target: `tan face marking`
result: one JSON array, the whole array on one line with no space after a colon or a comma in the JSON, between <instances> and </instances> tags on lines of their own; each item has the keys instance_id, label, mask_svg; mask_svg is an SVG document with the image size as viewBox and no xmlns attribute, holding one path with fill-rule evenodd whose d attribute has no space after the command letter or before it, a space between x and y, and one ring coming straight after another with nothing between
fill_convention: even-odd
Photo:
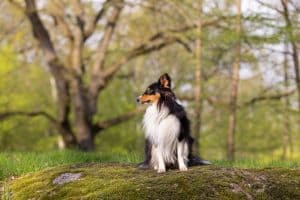
<instances>
[{"instance_id":1,"label":"tan face marking","mask_svg":"<svg viewBox=\"0 0 300 200\"><path fill-rule=\"evenodd\" d=\"M160 98L160 94L158 93L154 93L156 94L150 95L145 94L139 97L139 99L142 104L147 103L153 103L157 102Z\"/></svg>"}]
</instances>

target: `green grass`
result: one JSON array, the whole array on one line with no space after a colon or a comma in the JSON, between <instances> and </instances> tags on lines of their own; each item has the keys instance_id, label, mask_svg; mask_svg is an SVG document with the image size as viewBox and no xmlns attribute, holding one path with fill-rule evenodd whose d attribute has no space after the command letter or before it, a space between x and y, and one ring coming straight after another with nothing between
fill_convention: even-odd
<instances>
[{"instance_id":1,"label":"green grass","mask_svg":"<svg viewBox=\"0 0 300 200\"><path fill-rule=\"evenodd\" d=\"M137 163L143 160L141 155L133 154L121 154L105 153L93 152L87 153L75 151L54 151L52 152L45 152L41 153L35 152L4 153L0 153L0 180L3 180L8 177L14 176L18 176L23 175L27 173L41 170L49 167L72 164L79 163L106 163L110 162L127 163ZM253 168L283 167L284 168L300 168L300 161L270 161L272 162L257 160L240 160L233 162L219 160L217 161L212 161L213 165L221 167Z\"/></svg>"},{"instance_id":2,"label":"green grass","mask_svg":"<svg viewBox=\"0 0 300 200\"><path fill-rule=\"evenodd\" d=\"M40 153L36 152L12 152L0 153L0 180L4 180L2 179L13 176L19 176L31 172L38 171L42 169L55 166L71 164L80 163L105 162L105 163L109 162L132 163L138 163L142 159L140 155L134 154L116 154L93 152L85 152L73 151L67 150L69 151L62 151L44 152Z\"/></svg>"}]
</instances>

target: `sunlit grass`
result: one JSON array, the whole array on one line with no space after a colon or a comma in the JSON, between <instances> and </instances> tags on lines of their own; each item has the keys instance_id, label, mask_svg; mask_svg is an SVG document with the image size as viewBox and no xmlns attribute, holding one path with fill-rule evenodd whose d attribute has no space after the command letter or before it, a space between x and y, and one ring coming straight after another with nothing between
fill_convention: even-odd
<instances>
[{"instance_id":1,"label":"sunlit grass","mask_svg":"<svg viewBox=\"0 0 300 200\"><path fill-rule=\"evenodd\" d=\"M91 152L87 153L75 151L54 151L52 152L45 152L41 153L35 152L28 152L0 153L0 180L4 180L2 179L13 176L19 176L31 172L37 171L46 168L55 166L79 163L104 162L132 163L135 164L139 162L143 159L141 155L136 154L132 153L128 154L124 153L124 154L107 153ZM300 168L300 161L274 161L252 160L240 160L233 162L222 160L214 160L216 161L211 161L214 166L225 167L250 168L265 168L272 167L295 168Z\"/></svg>"},{"instance_id":2,"label":"sunlit grass","mask_svg":"<svg viewBox=\"0 0 300 200\"><path fill-rule=\"evenodd\" d=\"M53 152L45 152L41 153L35 152L28 152L0 153L0 180L6 177L14 176L18 176L26 173L40 170L46 168L60 165L80 163L101 162L109 162L132 163L138 163L142 159L141 156L133 153L131 154L117 154L107 153L91 152L67 151L55 151Z\"/></svg>"}]
</instances>

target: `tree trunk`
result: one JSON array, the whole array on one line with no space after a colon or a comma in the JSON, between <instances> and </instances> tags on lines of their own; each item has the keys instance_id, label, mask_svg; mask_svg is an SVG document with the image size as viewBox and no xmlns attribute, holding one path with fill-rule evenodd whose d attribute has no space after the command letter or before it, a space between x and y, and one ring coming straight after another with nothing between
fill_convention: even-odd
<instances>
[{"instance_id":1,"label":"tree trunk","mask_svg":"<svg viewBox=\"0 0 300 200\"><path fill-rule=\"evenodd\" d=\"M290 18L288 6L288 1L286 0L281 0L281 1L284 11L283 13L286 25L286 28L288 39L292 46L292 56L294 65L295 77L295 82L297 87L298 99L298 111L300 111L300 79L299 64L299 60L298 51L294 36L293 31L293 26Z\"/></svg>"},{"instance_id":2,"label":"tree trunk","mask_svg":"<svg viewBox=\"0 0 300 200\"><path fill-rule=\"evenodd\" d=\"M51 75L54 77L56 88L58 96L57 102L58 106L58 123L57 127L64 140L66 147L70 147L76 145L76 139L72 132L70 123L69 119L70 109L70 98L68 78L68 72L58 58L49 34L38 14L36 6L36 2L33 0L25 0L26 6L24 12L28 18L31 23L32 31L35 38L39 43L44 55L44 58L48 64Z\"/></svg>"},{"instance_id":3,"label":"tree trunk","mask_svg":"<svg viewBox=\"0 0 300 200\"><path fill-rule=\"evenodd\" d=\"M83 86L82 80L80 78L76 78L78 79L72 81L72 87L71 91L72 95L72 101L74 108L74 125L76 138L79 149L86 151L90 151L94 149L94 142L93 135L94 135L92 127L92 119L93 115L90 114L89 109L89 105L87 100L86 90Z\"/></svg>"},{"instance_id":4,"label":"tree trunk","mask_svg":"<svg viewBox=\"0 0 300 200\"><path fill-rule=\"evenodd\" d=\"M58 116L57 118L59 123L58 128L59 133L60 133L65 144L66 149L67 148L74 148L76 145L76 139L72 131L70 122L69 117L71 111L70 104L70 98L69 85L68 83L62 76L59 72L53 72L55 71L51 72L56 74L54 78L57 92L57 102ZM55 67L53 68L58 68L59 66Z\"/></svg>"},{"instance_id":5,"label":"tree trunk","mask_svg":"<svg viewBox=\"0 0 300 200\"><path fill-rule=\"evenodd\" d=\"M201 23L202 13L202 0L200 0L198 5L199 7L198 9L199 13L197 21L197 36L195 50L196 65L195 68L195 88L194 92L195 104L195 117L193 129L194 137L195 137L194 150L195 153L198 153L200 149L200 145L201 125L202 104L202 78L201 57L201 47L202 49L201 41L202 21Z\"/></svg>"},{"instance_id":6,"label":"tree trunk","mask_svg":"<svg viewBox=\"0 0 300 200\"><path fill-rule=\"evenodd\" d=\"M291 131L290 124L290 120L289 115L288 113L284 113L284 125L282 145L282 160L285 160L286 158L288 147L289 145L290 149L290 150L291 155L293 150L292 140L290 132ZM289 88L288 66L288 56L286 52L284 55L284 62L283 66L284 70L284 85L286 90L290 89ZM286 110L288 110L290 106L290 101L288 95L284 100ZM289 43L285 42L285 47L284 51L287 52L288 52L288 44Z\"/></svg>"},{"instance_id":7,"label":"tree trunk","mask_svg":"<svg viewBox=\"0 0 300 200\"><path fill-rule=\"evenodd\" d=\"M281 4L282 4L284 10L283 15L285 20L286 26L287 41L291 43L292 49L292 55L294 70L295 75L295 79L294 79L296 84L298 96L298 110L300 113L300 83L299 60L298 51L293 32L293 25L290 19L290 16L288 6L288 1L286 0L281 0ZM290 145L290 150L292 154L293 151L293 147L292 140L290 134L288 135L290 136L285 139L288 140ZM298 129L299 131L300 118L298 118ZM287 130L285 131L289 131L291 130ZM286 126L288 126L287 123ZM288 123L290 122L285 122Z\"/></svg>"},{"instance_id":8,"label":"tree trunk","mask_svg":"<svg viewBox=\"0 0 300 200\"><path fill-rule=\"evenodd\" d=\"M43 52L43 58L47 63L49 70L55 81L57 92L58 118L54 119L46 113L41 112L43 116L49 118L56 126L61 134L66 147L77 146L83 150L90 150L94 149L94 138L96 133L102 130L127 120L139 112L134 111L103 122L92 123L92 120L97 111L97 99L102 90L109 85L109 83L118 71L128 62L138 57L161 49L177 42L181 44L180 37L175 36L173 33L181 33L194 29L194 23L190 26L184 26L177 29L171 29L164 31L159 31L143 42L136 45L109 66L106 61L108 50L114 37L113 36L117 25L120 20L120 15L125 5L124 0L110 1L105 1L102 9L91 19L84 10L84 4L80 1L72 1L70 16L66 20L64 15L61 15L67 7L58 8L58 12L52 12L48 17L53 18L62 37L68 41L67 45L62 48L55 48L54 41L52 41L49 32L40 16L41 9L37 9L36 0L25 0L25 6L23 10L31 24L33 37L39 42L38 46ZM86 51L84 43L92 34L99 32L97 24L104 17L106 22L103 28L102 33L103 33L98 46L91 57L92 68L86 71L83 56ZM195 129L200 130L201 106L201 78L200 57L201 43L199 37L199 48L198 53L199 69L197 73L197 105L198 119L196 123L198 127ZM202 23L199 17L199 32L201 32L201 26L210 26L218 22L220 19ZM69 57L67 57L65 52L69 52ZM197 143L199 138L196 135ZM88 81L83 83L83 79ZM201 134L197 130L196 134Z\"/></svg>"},{"instance_id":9,"label":"tree trunk","mask_svg":"<svg viewBox=\"0 0 300 200\"><path fill-rule=\"evenodd\" d=\"M288 135L290 130L289 119L289 115L286 115L285 113L284 120L284 128L283 132L282 149L282 160L284 160L286 159L286 155L288 143ZM284 61L283 65L284 71L284 81L285 89L288 89L288 62L287 55L285 52L284 57ZM286 97L285 100L285 104L286 108L288 108L290 103L289 102L289 97ZM287 51L288 49L288 44L286 43L285 42L285 46L284 50Z\"/></svg>"},{"instance_id":10,"label":"tree trunk","mask_svg":"<svg viewBox=\"0 0 300 200\"><path fill-rule=\"evenodd\" d=\"M69 87L67 82L63 80L64 79L56 75L56 78L51 78L50 83L51 81L52 93L53 99L57 105L58 112L57 113L58 124L56 125L59 132L60 136L58 139L59 148L61 149L70 148L74 148L76 145L76 139L73 133L72 134L71 125L69 119L70 112L71 112L69 103L70 103L69 91Z\"/></svg>"},{"instance_id":11,"label":"tree trunk","mask_svg":"<svg viewBox=\"0 0 300 200\"><path fill-rule=\"evenodd\" d=\"M238 37L238 39L236 47L236 59L233 65L233 71L231 83L230 103L229 108L229 123L227 139L227 159L230 160L234 160L235 156L235 142L236 122L236 115L237 103L238 93L239 75L241 47L240 46L241 25L241 0L236 0L237 6L237 23L236 30Z\"/></svg>"}]
</instances>

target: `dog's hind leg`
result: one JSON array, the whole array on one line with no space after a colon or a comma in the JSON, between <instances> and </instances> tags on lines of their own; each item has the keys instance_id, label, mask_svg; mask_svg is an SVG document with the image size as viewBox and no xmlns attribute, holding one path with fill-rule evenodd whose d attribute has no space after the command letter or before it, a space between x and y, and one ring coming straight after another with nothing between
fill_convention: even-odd
<instances>
[{"instance_id":1,"label":"dog's hind leg","mask_svg":"<svg viewBox=\"0 0 300 200\"><path fill-rule=\"evenodd\" d=\"M180 172L181 171L186 171L188 170L187 166L188 154L188 145L185 140L180 141L182 142L178 142L177 149L178 164Z\"/></svg>"}]
</instances>

